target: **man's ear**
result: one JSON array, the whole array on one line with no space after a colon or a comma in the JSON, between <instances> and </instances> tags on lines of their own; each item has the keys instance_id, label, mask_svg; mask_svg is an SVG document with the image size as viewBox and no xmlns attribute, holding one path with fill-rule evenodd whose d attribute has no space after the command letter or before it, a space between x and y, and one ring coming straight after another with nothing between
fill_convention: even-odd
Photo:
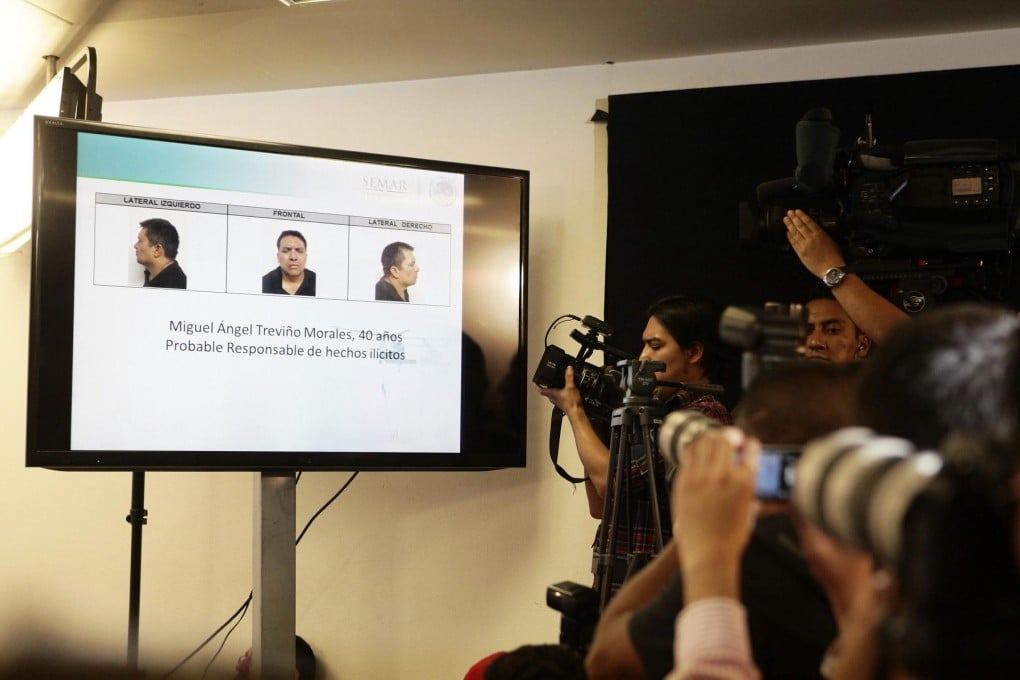
<instances>
[{"instance_id":1,"label":"man's ear","mask_svg":"<svg viewBox=\"0 0 1020 680\"><path fill-rule=\"evenodd\" d=\"M858 337L858 343L854 355L855 358L862 359L868 356L872 347L872 341L870 337L861 333Z\"/></svg>"}]
</instances>

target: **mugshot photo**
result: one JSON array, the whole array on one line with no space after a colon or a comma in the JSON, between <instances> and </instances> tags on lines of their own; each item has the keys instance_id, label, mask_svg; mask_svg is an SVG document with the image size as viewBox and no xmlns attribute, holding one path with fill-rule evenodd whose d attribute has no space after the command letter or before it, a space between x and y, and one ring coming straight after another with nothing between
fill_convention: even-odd
<instances>
[{"instance_id":1,"label":"mugshot photo","mask_svg":"<svg viewBox=\"0 0 1020 680\"><path fill-rule=\"evenodd\" d=\"M450 304L451 237L447 234L432 234L386 229L351 227L350 299L380 302L446 306Z\"/></svg>"},{"instance_id":2,"label":"mugshot photo","mask_svg":"<svg viewBox=\"0 0 1020 680\"><path fill-rule=\"evenodd\" d=\"M94 283L100 285L223 292L225 279L226 223L224 215L199 212L160 210L102 204L96 206L95 253Z\"/></svg>"},{"instance_id":3,"label":"mugshot photo","mask_svg":"<svg viewBox=\"0 0 1020 680\"><path fill-rule=\"evenodd\" d=\"M269 295L339 299L347 299L347 225L342 225L274 219L246 216L231 216L229 234L227 292Z\"/></svg>"}]
</instances>

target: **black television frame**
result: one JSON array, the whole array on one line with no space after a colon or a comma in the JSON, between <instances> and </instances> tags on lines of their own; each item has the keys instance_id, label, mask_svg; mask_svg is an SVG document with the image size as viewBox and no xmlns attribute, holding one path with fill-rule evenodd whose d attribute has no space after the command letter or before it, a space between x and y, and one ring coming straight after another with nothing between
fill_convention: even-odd
<instances>
[{"instance_id":1,"label":"black television frame","mask_svg":"<svg viewBox=\"0 0 1020 680\"><path fill-rule=\"evenodd\" d=\"M526 383L522 362L526 358L529 171L523 170L169 131L59 118L36 117L35 162L26 439L26 466L71 470L483 470L526 466ZM80 133L256 152L260 154L295 156L379 166L461 174L465 179L465 199L475 190L507 193L498 197L516 216L516 262L507 262L504 273L516 276L516 306L504 305L503 314L515 316L516 338L508 341L516 347L507 365L489 369L485 397L502 405L502 411L462 423L459 452L220 450L100 450L71 448L71 402L74 343L74 292L77 167L77 140ZM463 265L468 268L478 240L493 236L486 230L508 228L508 221L496 226L472 223L470 200L465 200ZM469 356L462 352L461 417L478 412L477 395L467 395L464 388ZM493 291L474 289L464 280L463 300L493 298ZM475 333L465 305L462 310L463 336ZM501 305L498 299L486 304Z\"/></svg>"}]
</instances>

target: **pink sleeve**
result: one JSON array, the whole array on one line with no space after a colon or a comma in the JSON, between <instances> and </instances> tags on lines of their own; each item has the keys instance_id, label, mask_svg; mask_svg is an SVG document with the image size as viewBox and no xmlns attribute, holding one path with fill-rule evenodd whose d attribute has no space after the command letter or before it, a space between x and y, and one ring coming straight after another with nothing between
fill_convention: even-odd
<instances>
[{"instance_id":1,"label":"pink sleeve","mask_svg":"<svg viewBox=\"0 0 1020 680\"><path fill-rule=\"evenodd\" d=\"M676 620L675 649L676 666L667 677L667 680L759 680L760 674L752 659L745 610L738 601L727 598L708 598L685 606Z\"/></svg>"}]
</instances>

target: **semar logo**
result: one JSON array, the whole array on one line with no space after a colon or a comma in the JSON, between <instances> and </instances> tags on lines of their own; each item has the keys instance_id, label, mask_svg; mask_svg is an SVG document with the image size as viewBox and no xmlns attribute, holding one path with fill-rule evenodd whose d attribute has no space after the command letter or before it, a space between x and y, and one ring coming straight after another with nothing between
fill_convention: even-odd
<instances>
[{"instance_id":1,"label":"semar logo","mask_svg":"<svg viewBox=\"0 0 1020 680\"><path fill-rule=\"evenodd\" d=\"M363 188L370 191L396 193L409 193L409 188L406 179L378 176L363 176L362 180Z\"/></svg>"}]
</instances>

